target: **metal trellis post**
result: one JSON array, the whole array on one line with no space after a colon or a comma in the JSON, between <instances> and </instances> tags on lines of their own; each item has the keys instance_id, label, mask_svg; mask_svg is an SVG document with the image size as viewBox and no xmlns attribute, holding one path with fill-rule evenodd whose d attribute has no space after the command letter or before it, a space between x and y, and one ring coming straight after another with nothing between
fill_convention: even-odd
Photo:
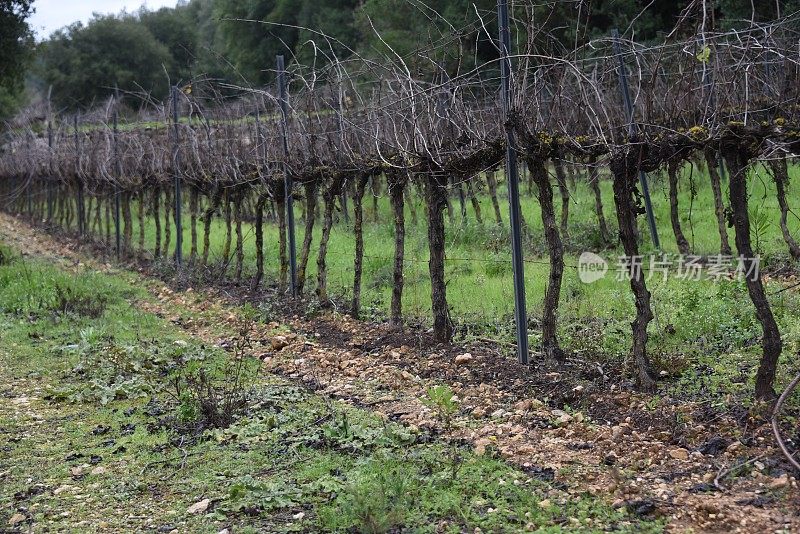
<instances>
[{"instance_id":1,"label":"metal trellis post","mask_svg":"<svg viewBox=\"0 0 800 534\"><path fill-rule=\"evenodd\" d=\"M616 28L612 30L612 43L614 54L617 56L619 65L619 83L625 106L628 122L628 134L631 138L635 132L634 115L634 111L629 89L627 73L619 42L619 33ZM660 250L660 243L653 211L647 178L644 170L639 170L639 179L642 190L647 218L652 241L655 248Z\"/></svg>"},{"instance_id":2,"label":"metal trellis post","mask_svg":"<svg viewBox=\"0 0 800 534\"><path fill-rule=\"evenodd\" d=\"M527 314L526 309L521 228L521 210L519 196L519 182L516 147L513 129L509 121L512 109L511 76L511 65L510 54L511 48L508 0L498 0L499 37L501 49L501 71L502 97L507 144L506 163L510 211L515 314L518 359L520 363L527 364L529 360L527 330Z\"/></svg>"},{"instance_id":3,"label":"metal trellis post","mask_svg":"<svg viewBox=\"0 0 800 534\"><path fill-rule=\"evenodd\" d=\"M53 137L52 124L50 120L48 120L47 130L48 138L48 173L49 175L47 183L47 223L52 224L53 210L52 179L53 179L52 160Z\"/></svg>"},{"instance_id":4,"label":"metal trellis post","mask_svg":"<svg viewBox=\"0 0 800 534\"><path fill-rule=\"evenodd\" d=\"M297 298L297 277L295 231L295 225L293 207L293 181L289 171L288 160L289 156L288 135L288 102L286 82L285 62L283 54L276 57L277 67L282 129L283 134L284 166L285 201L287 213L288 239L290 271L290 287L293 297Z\"/></svg>"},{"instance_id":5,"label":"metal trellis post","mask_svg":"<svg viewBox=\"0 0 800 534\"><path fill-rule=\"evenodd\" d=\"M32 169L26 181L26 206L28 218L32 221L33 217L32 204L32 189L33 187L34 173ZM32 134L27 134L27 152L30 153L31 151L31 142Z\"/></svg>"},{"instance_id":6,"label":"metal trellis post","mask_svg":"<svg viewBox=\"0 0 800 534\"><path fill-rule=\"evenodd\" d=\"M180 175L179 130L178 95L179 90L177 86L173 86L172 91L172 110L174 141L174 197L175 222L176 230L175 259L177 267L182 266L182 248L183 232L181 214L182 201Z\"/></svg>"},{"instance_id":7,"label":"metal trellis post","mask_svg":"<svg viewBox=\"0 0 800 534\"><path fill-rule=\"evenodd\" d=\"M114 183L114 209L115 231L115 244L116 258L119 262L121 251L121 236L120 213L120 198L119 183ZM122 167L118 152L118 113L117 106L119 101L116 93L114 101L115 106L113 114L113 145L116 173L116 179L119 180L122 175Z\"/></svg>"},{"instance_id":8,"label":"metal trellis post","mask_svg":"<svg viewBox=\"0 0 800 534\"><path fill-rule=\"evenodd\" d=\"M83 185L79 174L80 142L78 132L78 116L76 115L73 120L74 132L74 138L76 154L76 179L78 191L77 192L76 205L78 230L79 236L83 237L84 233L83 195Z\"/></svg>"}]
</instances>

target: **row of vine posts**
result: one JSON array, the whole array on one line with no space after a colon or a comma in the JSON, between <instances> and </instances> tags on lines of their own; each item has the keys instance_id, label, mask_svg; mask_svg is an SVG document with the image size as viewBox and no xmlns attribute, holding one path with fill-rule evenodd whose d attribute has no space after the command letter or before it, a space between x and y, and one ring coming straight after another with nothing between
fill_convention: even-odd
<instances>
[{"instance_id":1,"label":"row of vine posts","mask_svg":"<svg viewBox=\"0 0 800 534\"><path fill-rule=\"evenodd\" d=\"M355 243L350 314L360 315L364 258L364 203L369 191L375 199L385 184L393 217L394 247L389 323L401 329L407 198L417 191L426 207L433 336L437 342L450 342L455 327L447 305L445 218L453 191L457 192L464 215L468 197L480 218L475 190L488 187L497 222L502 223L495 171L504 166L508 187L518 358L528 363L528 323L525 306L523 239L530 230L519 207L518 158L537 192L550 267L542 314L542 355L562 361L566 352L558 340L558 311L568 237L569 192L566 169L583 165L595 195L598 226L604 239L612 242L597 184L601 165L610 169L619 242L627 257L641 256L638 215L646 214L654 248L659 249L646 175L667 168L672 228L681 253L690 251L680 226L677 186L680 167L692 160L704 161L709 171L720 238L720 254L731 254L727 231L732 227L736 252L753 268L746 173L754 162L765 159L777 186L782 233L792 256L800 260L800 249L788 231L787 162L800 149L798 42L792 17L737 32L709 31L700 26L694 34L645 48L614 35L556 57L544 52L543 36L531 18L510 18L507 0L498 0L499 64L449 72L441 64L431 76L414 76L399 55L380 64L363 58L336 59L320 71L297 65L288 74L282 56L277 59L277 91L238 87L234 99L207 81L174 88L167 103L142 106L141 121L121 129L117 121L121 98L70 123L48 118L46 132L35 134L32 128L10 131L0 161L0 188L10 211L23 212L50 227L71 228L75 222L79 236L104 235L122 258L145 250L145 218L151 217L155 226L154 258L171 258L179 269L210 267L210 232L217 213L225 221L224 268L232 261L235 280L243 278L243 221L255 221L256 271L249 285L256 291L264 279L264 221L273 220L279 228L279 289L293 298L304 298L316 222L322 225L317 257L316 297L322 305L329 303L327 258L329 241L337 212L352 218ZM764 334L755 391L757 398L773 398L775 374L783 343L760 276L747 278L746 287ZM635 304L631 354L640 388L653 389L656 380L647 353L647 329L654 316L645 277L629 277ZM183 211L188 205L190 236L189 258L182 258ZM295 241L295 195L299 196L304 232L299 248ZM516 54L511 47L511 28L524 32L524 51ZM556 217L550 164L563 204L560 224ZM726 219L722 184L728 170L731 227ZM626 61L636 64L631 90ZM760 75L751 65L770 65ZM297 88L290 105L287 87ZM138 236L134 236L133 216L138 219ZM495 80L499 65L500 99Z\"/></svg>"}]
</instances>

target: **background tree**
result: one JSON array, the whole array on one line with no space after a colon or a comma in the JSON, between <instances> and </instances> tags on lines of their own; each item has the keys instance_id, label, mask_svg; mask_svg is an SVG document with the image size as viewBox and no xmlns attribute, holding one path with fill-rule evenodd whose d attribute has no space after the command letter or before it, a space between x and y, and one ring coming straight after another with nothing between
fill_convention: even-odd
<instances>
[{"instance_id":1,"label":"background tree","mask_svg":"<svg viewBox=\"0 0 800 534\"><path fill-rule=\"evenodd\" d=\"M0 0L0 59L0 119L6 118L16 110L23 98L24 80L27 66L30 59L33 42L32 33L27 21L33 10L31 0Z\"/></svg>"},{"instance_id":2,"label":"background tree","mask_svg":"<svg viewBox=\"0 0 800 534\"><path fill-rule=\"evenodd\" d=\"M84 107L108 96L115 86L124 91L148 91L155 99L161 99L167 94L168 86L167 74L174 61L167 46L157 40L150 31L132 15L95 17L86 26L77 23L56 32L42 48L41 55L42 77L47 85L52 85L53 102L60 107Z\"/></svg>"},{"instance_id":3,"label":"background tree","mask_svg":"<svg viewBox=\"0 0 800 534\"><path fill-rule=\"evenodd\" d=\"M180 4L174 8L162 8L156 11L148 11L143 8L139 13L139 19L155 38L168 49L172 59L169 70L178 78L187 79L191 77L194 66L196 62L199 39L198 19L200 3Z\"/></svg>"}]
</instances>

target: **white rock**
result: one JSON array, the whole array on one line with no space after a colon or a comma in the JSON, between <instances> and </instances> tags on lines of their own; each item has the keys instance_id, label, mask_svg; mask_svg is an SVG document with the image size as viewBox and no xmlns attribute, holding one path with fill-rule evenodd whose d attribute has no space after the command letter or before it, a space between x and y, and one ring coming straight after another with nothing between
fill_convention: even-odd
<instances>
[{"instance_id":1,"label":"white rock","mask_svg":"<svg viewBox=\"0 0 800 534\"><path fill-rule=\"evenodd\" d=\"M454 363L457 365L466 365L473 360L473 356L469 353L465 353L455 357Z\"/></svg>"},{"instance_id":2,"label":"white rock","mask_svg":"<svg viewBox=\"0 0 800 534\"><path fill-rule=\"evenodd\" d=\"M187 509L187 513L192 514L197 514L205 512L208 508L210 504L211 500L206 498L192 505Z\"/></svg>"},{"instance_id":3,"label":"white rock","mask_svg":"<svg viewBox=\"0 0 800 534\"><path fill-rule=\"evenodd\" d=\"M784 488L788 486L790 481L788 475L785 473L779 477L775 478L772 482L769 483L768 487L771 489L780 489Z\"/></svg>"},{"instance_id":4,"label":"white rock","mask_svg":"<svg viewBox=\"0 0 800 534\"><path fill-rule=\"evenodd\" d=\"M674 459L683 461L688 460L689 456L688 450L684 448L674 449L669 451L669 456Z\"/></svg>"}]
</instances>

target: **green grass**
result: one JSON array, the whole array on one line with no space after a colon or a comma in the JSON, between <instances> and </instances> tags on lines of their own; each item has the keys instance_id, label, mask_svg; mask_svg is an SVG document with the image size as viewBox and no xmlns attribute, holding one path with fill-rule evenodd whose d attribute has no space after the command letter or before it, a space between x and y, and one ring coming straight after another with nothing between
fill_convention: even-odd
<instances>
[{"instance_id":1,"label":"green grass","mask_svg":"<svg viewBox=\"0 0 800 534\"><path fill-rule=\"evenodd\" d=\"M580 178L573 189L570 210L570 236L559 311L561 340L567 349L621 359L628 354L634 301L627 282L614 276L620 249L599 251L593 194ZM718 366L721 356L734 353L752 364L757 355L758 324L742 282L685 281L672 276L665 282L654 280L649 283L656 318L650 325L649 352L673 371L678 363ZM478 225L468 201L468 221L461 221L457 195L453 195L454 220L447 223L446 269L447 295L452 317L460 326L459 339L468 339L474 335L513 340L513 299L507 204L504 190L499 192L504 226L495 225L491 204L485 190L480 197L484 224ZM369 193L365 199L365 252L362 300L366 317L385 318L391 295L393 232L388 198L379 197L377 223ZM403 312L408 321L430 324L430 289L424 207L418 198L415 202L418 222L414 225L411 207L407 206ZM680 206L683 230L696 254L713 255L719 252L719 238L708 176L696 168L686 167L680 182ZM772 180L760 164L750 172L749 185L753 244L765 267L790 262L778 225L779 213ZM526 296L530 317L539 318L549 269L537 201L523 185L523 212L532 234L526 242ZM352 287L354 243L351 226L340 217L331 234L328 256L329 292L348 298ZM786 343L785 352L791 354L800 350L800 322L791 311L798 303L795 290L774 296L772 302ZM659 234L665 253L678 253L670 223L666 176L649 175ZM609 261L611 271L603 280L587 286L577 276L577 257L582 250L597 251ZM275 282L278 274L278 234L276 226L265 224L265 282ZM224 221L215 219L211 234L211 259L220 262L225 236ZM253 226L244 224L245 273L249 276L254 270L255 255ZM308 269L307 294L312 295L316 279L316 254L321 226L317 221ZM610 182L607 176L601 182L606 219L613 233L616 226ZM791 205L797 196L800 167L790 166L792 180L787 195ZM639 218L643 255L652 252L644 216ZM148 218L145 230L147 249L152 250L154 242L153 222ZM800 218L789 215L790 232L800 239ZM303 229L300 204L296 204L298 245L302 242ZM190 238L188 223L184 231L184 256L189 254ZM540 334L535 327L528 330L534 348ZM782 286L768 282L768 291L774 293ZM733 229L729 229L729 242L734 246ZM139 232L134 220L134 242Z\"/></svg>"},{"instance_id":2,"label":"green grass","mask_svg":"<svg viewBox=\"0 0 800 534\"><path fill-rule=\"evenodd\" d=\"M202 428L187 407L193 399L168 393L175 379L205 369L216 387L229 382L232 359L222 351L182 337L168 321L137 309L136 302L149 299L141 279L127 273L105 274L80 266L57 266L4 251L8 260L0 266L0 393L0 524L6 526L14 513L25 515L18 529L100 531L178 530L184 532L216 532L227 527L237 532L347 531L382 532L401 526L413 532L508 531L535 530L543 532L581 531L660 532L662 523L642 520L615 509L598 496L569 494L548 482L531 477L489 454L477 456L467 449L433 441L423 434L259 373L259 361L246 359L243 370L246 405L229 428ZM192 515L186 510L202 499L211 500L207 511ZM552 507L538 504L547 499Z\"/></svg>"}]
</instances>

